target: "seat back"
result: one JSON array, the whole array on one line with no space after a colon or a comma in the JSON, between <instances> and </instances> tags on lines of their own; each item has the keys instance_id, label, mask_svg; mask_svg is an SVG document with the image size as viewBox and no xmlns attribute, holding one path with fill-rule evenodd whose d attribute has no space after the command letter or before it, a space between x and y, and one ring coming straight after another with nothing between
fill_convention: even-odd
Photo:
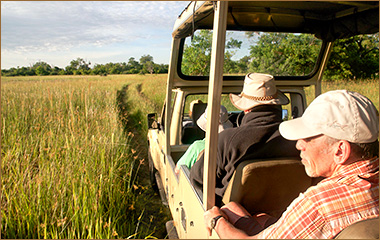
<instances>
[{"instance_id":1,"label":"seat back","mask_svg":"<svg viewBox=\"0 0 380 240\"><path fill-rule=\"evenodd\" d=\"M187 126L182 129L182 133L181 142L184 144L190 144L194 142L196 140L200 140L204 138L205 136L205 132L201 129L200 129L196 123L198 119L204 112L208 104L204 103L195 103L193 106L192 116L192 120L193 124L191 126Z\"/></svg>"},{"instance_id":2,"label":"seat back","mask_svg":"<svg viewBox=\"0 0 380 240\"><path fill-rule=\"evenodd\" d=\"M207 106L207 103L203 103L203 102L201 103L197 103L193 105L192 116L192 118L194 125L197 125L196 122L200 116L204 113Z\"/></svg>"},{"instance_id":3,"label":"seat back","mask_svg":"<svg viewBox=\"0 0 380 240\"><path fill-rule=\"evenodd\" d=\"M335 238L336 239L379 239L379 218L375 218L373 219L369 219L357 222L347 227L340 232Z\"/></svg>"},{"instance_id":4,"label":"seat back","mask_svg":"<svg viewBox=\"0 0 380 240\"><path fill-rule=\"evenodd\" d=\"M266 213L276 218L280 217L282 213L292 201L308 188L312 185L312 179L306 173L304 167L298 158L278 158L274 159L266 159L245 161L239 164L234 173L223 197L223 204L234 201L239 203L252 214L262 213Z\"/></svg>"},{"instance_id":5,"label":"seat back","mask_svg":"<svg viewBox=\"0 0 380 240\"><path fill-rule=\"evenodd\" d=\"M205 138L205 132L201 130L198 126L189 126L183 128L182 136L181 138L182 144L191 144L196 140L200 140Z\"/></svg>"}]
</instances>

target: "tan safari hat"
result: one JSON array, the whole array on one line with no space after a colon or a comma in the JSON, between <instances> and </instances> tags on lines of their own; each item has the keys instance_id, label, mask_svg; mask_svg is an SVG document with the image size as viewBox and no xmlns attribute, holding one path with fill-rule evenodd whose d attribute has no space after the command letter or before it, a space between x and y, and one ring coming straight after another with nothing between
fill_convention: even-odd
<instances>
[{"instance_id":1,"label":"tan safari hat","mask_svg":"<svg viewBox=\"0 0 380 240\"><path fill-rule=\"evenodd\" d=\"M222 104L220 108L219 121L219 127L218 131L219 133L228 128L232 128L233 126L233 124L229 121L228 116L228 112L226 108L225 108ZM204 131L206 132L207 120L207 108L206 106L205 112L201 115L197 121L197 125Z\"/></svg>"},{"instance_id":2,"label":"tan safari hat","mask_svg":"<svg viewBox=\"0 0 380 240\"><path fill-rule=\"evenodd\" d=\"M345 140L354 143L370 143L377 140L379 133L379 119L377 109L369 99L358 93L345 90L335 90L319 95L307 108L302 117L287 121L281 123L279 128L281 135L290 140L295 140L302 139L323 134L341 140Z\"/></svg>"},{"instance_id":3,"label":"tan safari hat","mask_svg":"<svg viewBox=\"0 0 380 240\"><path fill-rule=\"evenodd\" d=\"M241 110L247 110L252 108L258 105L268 104L277 105L285 105L289 103L289 99L281 92L277 90L273 76L268 74L256 73L250 73L246 75L244 82L243 90L240 95L230 94L230 99L234 106Z\"/></svg>"}]
</instances>

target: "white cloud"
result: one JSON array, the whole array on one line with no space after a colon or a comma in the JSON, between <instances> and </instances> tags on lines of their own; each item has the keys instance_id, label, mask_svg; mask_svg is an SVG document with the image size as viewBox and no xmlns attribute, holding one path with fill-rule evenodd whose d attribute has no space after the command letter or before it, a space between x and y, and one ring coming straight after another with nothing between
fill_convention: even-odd
<instances>
[{"instance_id":1,"label":"white cloud","mask_svg":"<svg viewBox=\"0 0 380 240\"><path fill-rule=\"evenodd\" d=\"M18 65L22 66L26 55L30 60L34 54L36 58L41 58L48 53L51 59L55 52L58 58L82 48L92 51L104 50L109 47L126 45L121 51L132 48L135 44L139 45L143 44L152 45L157 44L161 41L166 41L168 45L168 52L170 47L171 30L177 17L189 2L173 1L169 2L157 1L142 2L138 1L120 1L116 2L102 1L87 2L75 1L45 1L7 2L1 1L1 44L2 68L8 68L15 65L16 57L23 56ZM153 52L144 52L140 54L150 54L154 56ZM113 62L111 51L109 61ZM149 45L144 49L149 51ZM69 65L67 61L64 66Z\"/></svg>"}]
</instances>

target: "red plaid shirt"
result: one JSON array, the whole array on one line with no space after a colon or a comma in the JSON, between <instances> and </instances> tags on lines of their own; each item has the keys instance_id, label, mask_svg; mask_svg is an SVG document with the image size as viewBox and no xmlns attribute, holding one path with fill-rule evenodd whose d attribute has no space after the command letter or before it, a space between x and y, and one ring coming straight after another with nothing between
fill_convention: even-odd
<instances>
[{"instance_id":1,"label":"red plaid shirt","mask_svg":"<svg viewBox=\"0 0 380 240\"><path fill-rule=\"evenodd\" d=\"M344 228L356 222L367 219L374 218L379 216L379 158L374 159L359 161L346 166L333 176L323 180L315 186L311 187L294 200L277 222L261 232L257 237L260 238L292 239L297 238L333 238Z\"/></svg>"}]
</instances>

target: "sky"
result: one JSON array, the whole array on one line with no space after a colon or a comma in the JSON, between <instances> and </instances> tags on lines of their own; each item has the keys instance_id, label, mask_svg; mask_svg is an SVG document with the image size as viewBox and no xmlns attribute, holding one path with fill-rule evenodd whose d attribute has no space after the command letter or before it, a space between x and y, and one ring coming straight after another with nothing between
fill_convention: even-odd
<instances>
[{"instance_id":1,"label":"sky","mask_svg":"<svg viewBox=\"0 0 380 240\"><path fill-rule=\"evenodd\" d=\"M190 1L53 1L1 1L1 69L8 69L12 67L28 67L40 61L62 68L70 65L70 61L79 57L91 63L91 67L97 64L127 62L131 56L138 61L142 55L151 55L155 64L169 63L171 42L171 34L175 21L184 8L188 5Z\"/></svg>"}]
</instances>

